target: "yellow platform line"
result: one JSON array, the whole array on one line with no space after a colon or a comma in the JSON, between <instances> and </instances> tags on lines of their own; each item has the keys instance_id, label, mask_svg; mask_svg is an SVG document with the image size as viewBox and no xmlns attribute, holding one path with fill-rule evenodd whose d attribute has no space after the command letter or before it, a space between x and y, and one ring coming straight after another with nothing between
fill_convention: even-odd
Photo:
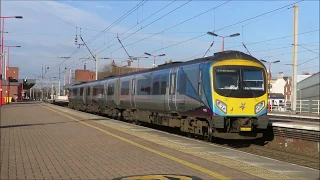
<instances>
[{"instance_id":1,"label":"yellow platform line","mask_svg":"<svg viewBox=\"0 0 320 180\"><path fill-rule=\"evenodd\" d=\"M156 150L137 143L130 140L124 138L115 134L109 132L105 130L100 128L81 121L75 118L58 111L55 110L49 107L42 105L41 106L43 107L71 119L90 127L100 131L104 133L114 137L120 140L128 143L137 147L141 148L145 150L156 154L171 160L199 171L209 175L213 177L219 179L223 179L228 180L231 178L228 178L222 175L207 169L194 164L178 158L174 157L170 155Z\"/></svg>"}]
</instances>

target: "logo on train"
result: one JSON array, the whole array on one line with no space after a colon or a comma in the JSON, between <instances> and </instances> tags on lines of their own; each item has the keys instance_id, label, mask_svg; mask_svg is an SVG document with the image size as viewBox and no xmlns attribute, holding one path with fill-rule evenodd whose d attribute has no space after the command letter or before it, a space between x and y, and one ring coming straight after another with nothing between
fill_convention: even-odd
<instances>
[{"instance_id":1,"label":"logo on train","mask_svg":"<svg viewBox=\"0 0 320 180\"><path fill-rule=\"evenodd\" d=\"M240 107L238 108L241 108L243 110L245 107L245 103L241 103Z\"/></svg>"},{"instance_id":2,"label":"logo on train","mask_svg":"<svg viewBox=\"0 0 320 180\"><path fill-rule=\"evenodd\" d=\"M200 178L195 176L179 175L160 174L154 174L152 175L135 175L131 176L119 177L112 180L203 180Z\"/></svg>"}]
</instances>

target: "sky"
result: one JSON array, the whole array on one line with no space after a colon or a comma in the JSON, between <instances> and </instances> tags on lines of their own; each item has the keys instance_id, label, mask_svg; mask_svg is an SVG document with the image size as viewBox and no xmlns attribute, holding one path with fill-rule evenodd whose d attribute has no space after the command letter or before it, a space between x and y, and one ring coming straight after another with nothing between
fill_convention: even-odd
<instances>
[{"instance_id":1,"label":"sky","mask_svg":"<svg viewBox=\"0 0 320 180\"><path fill-rule=\"evenodd\" d=\"M298 74L305 72L314 73L319 72L319 1L195 1L77 1L2 1L1 16L23 16L23 19L5 19L5 46L14 45L22 48L10 48L10 66L18 66L20 70L20 78L40 76L44 65L50 68L44 77L59 77L59 64L62 80L64 68L82 69L84 65L83 58L92 57L86 47L82 45L78 50L74 40L77 34L78 43L82 43L80 39L80 33L92 53L100 58L110 58L120 65L122 61L128 60L128 56L117 39L117 35L130 56L144 56L145 51L156 55L166 53L165 57L157 57L156 64L161 64L168 60L177 61L185 61L203 57L213 40L214 44L207 55L211 55L222 50L222 39L205 34L209 31L213 31L217 34L224 36L236 33L240 33L239 37L225 38L225 50L236 50L247 52L242 44L243 42L254 57L268 61L280 60L280 63L272 64L271 69L274 76L279 72L283 72L285 76L291 76L292 69L293 17L293 7L279 8L298 2ZM151 67L153 63L153 57L140 60L140 67ZM112 61L108 59L99 59L99 69ZM95 66L94 61L90 60L86 62L87 69L94 70ZM133 11L129 11L139 4L141 5ZM66 61L62 57L71 57ZM136 61L131 65L138 66ZM126 17L119 20L126 13ZM87 41L93 38L93 41Z\"/></svg>"}]
</instances>

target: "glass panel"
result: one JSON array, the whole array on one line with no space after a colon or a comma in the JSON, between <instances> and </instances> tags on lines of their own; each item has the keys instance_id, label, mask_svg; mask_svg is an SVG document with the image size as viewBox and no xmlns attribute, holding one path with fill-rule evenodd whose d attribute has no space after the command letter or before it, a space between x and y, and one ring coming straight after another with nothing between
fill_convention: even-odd
<instances>
[{"instance_id":1,"label":"glass panel","mask_svg":"<svg viewBox=\"0 0 320 180\"><path fill-rule=\"evenodd\" d=\"M259 90L264 91L264 83L263 72L262 70L254 69L243 69L242 72L243 78L242 76L243 82L243 89L246 90Z\"/></svg>"},{"instance_id":2,"label":"glass panel","mask_svg":"<svg viewBox=\"0 0 320 180\"><path fill-rule=\"evenodd\" d=\"M234 68L218 68L217 70L216 68L215 79L215 85L216 89L234 89L238 90L239 88L239 70Z\"/></svg>"},{"instance_id":3,"label":"glass panel","mask_svg":"<svg viewBox=\"0 0 320 180\"><path fill-rule=\"evenodd\" d=\"M127 82L122 82L121 87L121 95L128 95L129 93L129 81L125 81Z\"/></svg>"}]
</instances>

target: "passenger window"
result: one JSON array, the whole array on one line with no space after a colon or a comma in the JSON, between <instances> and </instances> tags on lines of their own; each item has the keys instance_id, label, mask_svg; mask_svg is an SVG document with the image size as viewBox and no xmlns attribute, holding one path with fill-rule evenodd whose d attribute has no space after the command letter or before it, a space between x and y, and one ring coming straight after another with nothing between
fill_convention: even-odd
<instances>
[{"instance_id":1,"label":"passenger window","mask_svg":"<svg viewBox=\"0 0 320 180\"><path fill-rule=\"evenodd\" d=\"M185 94L186 88L186 80L187 80L186 76L184 72L183 71L181 75L180 73L179 82L179 93L181 94Z\"/></svg>"},{"instance_id":2,"label":"passenger window","mask_svg":"<svg viewBox=\"0 0 320 180\"><path fill-rule=\"evenodd\" d=\"M112 84L108 84L108 90L107 95L113 95L114 93L114 83L110 83Z\"/></svg>"},{"instance_id":3,"label":"passenger window","mask_svg":"<svg viewBox=\"0 0 320 180\"><path fill-rule=\"evenodd\" d=\"M129 81L125 81L127 82L122 82L121 87L121 95L128 95L129 93Z\"/></svg>"},{"instance_id":4,"label":"passenger window","mask_svg":"<svg viewBox=\"0 0 320 180\"><path fill-rule=\"evenodd\" d=\"M165 95L166 93L166 88L167 84L165 80L163 80L161 84L161 95Z\"/></svg>"},{"instance_id":5,"label":"passenger window","mask_svg":"<svg viewBox=\"0 0 320 180\"><path fill-rule=\"evenodd\" d=\"M149 95L151 91L150 83L151 85L150 79L140 79L142 80L138 80L138 87L137 91L138 89L137 94L140 95Z\"/></svg>"},{"instance_id":6,"label":"passenger window","mask_svg":"<svg viewBox=\"0 0 320 180\"><path fill-rule=\"evenodd\" d=\"M159 82L154 82L153 85L153 93L151 94L155 95L159 95L160 93L159 94L159 89L160 85L159 87Z\"/></svg>"}]
</instances>

